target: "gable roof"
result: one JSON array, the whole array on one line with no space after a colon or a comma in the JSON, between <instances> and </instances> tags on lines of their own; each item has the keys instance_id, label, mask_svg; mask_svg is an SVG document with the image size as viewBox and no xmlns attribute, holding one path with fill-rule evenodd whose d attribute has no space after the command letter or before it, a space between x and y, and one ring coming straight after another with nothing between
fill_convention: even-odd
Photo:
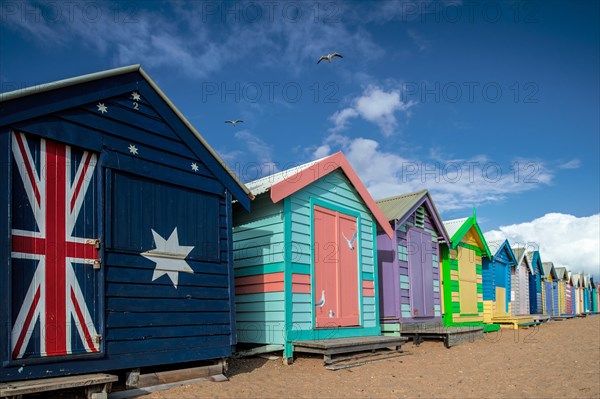
<instances>
[{"instance_id":1,"label":"gable roof","mask_svg":"<svg viewBox=\"0 0 600 399\"><path fill-rule=\"evenodd\" d=\"M577 287L581 287L580 280L580 275L576 273L574 274L572 274L572 276L573 286Z\"/></svg>"},{"instance_id":2,"label":"gable roof","mask_svg":"<svg viewBox=\"0 0 600 399\"><path fill-rule=\"evenodd\" d=\"M467 218L456 219L443 222L444 226L450 237L451 244L451 248L456 248L464 236L473 228L475 230L481 246L484 250L486 256L491 259L492 256L487 243L482 232L481 231L476 220L476 216L474 215Z\"/></svg>"},{"instance_id":3,"label":"gable roof","mask_svg":"<svg viewBox=\"0 0 600 399\"><path fill-rule=\"evenodd\" d=\"M556 270L553 264L553 262L543 262L542 265L544 271L544 275L546 278L550 275L551 275L553 279L557 279L557 275Z\"/></svg>"},{"instance_id":4,"label":"gable roof","mask_svg":"<svg viewBox=\"0 0 600 399\"><path fill-rule=\"evenodd\" d=\"M396 221L397 226L402 225L411 214L416 211L419 206L426 206L429 212L432 216L433 222L441 234L443 239L446 243L450 242L448 235L433 201L427 189L420 191L399 195L382 199L375 201L388 221Z\"/></svg>"},{"instance_id":5,"label":"gable roof","mask_svg":"<svg viewBox=\"0 0 600 399\"><path fill-rule=\"evenodd\" d=\"M250 202L254 197L251 192L238 178L231 169L193 126L147 74L140 65L136 64L66 79L0 94L0 126L12 124L20 121L37 117L48 113L47 104L42 101L43 105L34 109L19 107L19 102L24 99L63 89L69 88L83 84L108 79L114 79L130 74L138 74L158 95L180 121L202 145L210 155L225 172L218 171L209 162L205 165L216 176L229 180L223 183L235 198L248 210ZM62 104L57 104L51 112L67 108ZM86 97L79 101L84 104L98 99L91 99ZM191 148L193 152L198 152ZM202 159L201 154L197 154Z\"/></svg>"},{"instance_id":6,"label":"gable roof","mask_svg":"<svg viewBox=\"0 0 600 399\"><path fill-rule=\"evenodd\" d=\"M534 250L536 251L528 251L524 254L527 258L531 268L532 272L532 274L538 274L538 273L543 277L545 276L542 264L541 256L538 250ZM535 266L537 265L538 267Z\"/></svg>"},{"instance_id":7,"label":"gable roof","mask_svg":"<svg viewBox=\"0 0 600 399\"><path fill-rule=\"evenodd\" d=\"M532 262L533 254L530 256L528 256L528 252L522 247L516 246L511 248L517 260L517 265L519 265L523 262L526 262L527 266L529 270L532 275L535 274L535 273Z\"/></svg>"},{"instance_id":8,"label":"gable roof","mask_svg":"<svg viewBox=\"0 0 600 399\"><path fill-rule=\"evenodd\" d=\"M507 255L510 264L515 266L520 264L519 260L513 250L510 246L509 242L506 238L505 240L495 240L487 242L488 246L492 250L496 250L492 255L492 259L498 256L503 250Z\"/></svg>"},{"instance_id":9,"label":"gable roof","mask_svg":"<svg viewBox=\"0 0 600 399\"><path fill-rule=\"evenodd\" d=\"M555 268L558 280L565 280L567 277L567 271L565 267L558 267L556 268Z\"/></svg>"},{"instance_id":10,"label":"gable roof","mask_svg":"<svg viewBox=\"0 0 600 399\"><path fill-rule=\"evenodd\" d=\"M381 210L377 205L364 185L341 151L318 160L314 161L247 183L247 186L255 196L270 191L270 196L273 203L276 203L318 180L323 177L339 169L344 173L376 220L381 227L389 237L393 237L393 230Z\"/></svg>"}]
</instances>

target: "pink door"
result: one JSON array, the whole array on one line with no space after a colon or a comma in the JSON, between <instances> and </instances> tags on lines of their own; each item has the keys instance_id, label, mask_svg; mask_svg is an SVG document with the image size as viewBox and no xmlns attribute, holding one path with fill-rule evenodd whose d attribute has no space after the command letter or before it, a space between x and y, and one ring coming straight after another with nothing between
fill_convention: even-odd
<instances>
[{"instance_id":1,"label":"pink door","mask_svg":"<svg viewBox=\"0 0 600 399\"><path fill-rule=\"evenodd\" d=\"M323 328L330 328L344 326L359 326L358 288L357 241L357 231L356 218L341 213L317 206L315 206L314 211L315 292L315 313L316 327Z\"/></svg>"}]
</instances>

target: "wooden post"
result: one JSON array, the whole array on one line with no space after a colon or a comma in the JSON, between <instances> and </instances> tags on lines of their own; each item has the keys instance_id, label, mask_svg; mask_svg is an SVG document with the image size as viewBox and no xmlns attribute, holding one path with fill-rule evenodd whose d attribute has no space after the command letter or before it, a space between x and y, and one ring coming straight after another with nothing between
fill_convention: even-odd
<instances>
[{"instance_id":1,"label":"wooden post","mask_svg":"<svg viewBox=\"0 0 600 399\"><path fill-rule=\"evenodd\" d=\"M141 369L137 368L126 373L126 388L129 389L136 388L138 385L140 374L140 370Z\"/></svg>"}]
</instances>

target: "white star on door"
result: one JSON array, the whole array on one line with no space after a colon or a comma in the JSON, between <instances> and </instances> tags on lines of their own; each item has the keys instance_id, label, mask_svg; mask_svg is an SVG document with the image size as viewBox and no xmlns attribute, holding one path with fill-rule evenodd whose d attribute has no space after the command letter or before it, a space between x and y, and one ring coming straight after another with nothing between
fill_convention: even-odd
<instances>
[{"instance_id":1,"label":"white star on door","mask_svg":"<svg viewBox=\"0 0 600 399\"><path fill-rule=\"evenodd\" d=\"M180 246L178 238L177 228L176 226L167 240L151 229L153 235L156 248L152 250L141 253L141 255L157 264L153 273L152 282L166 274L171 280L175 288L177 288L178 282L178 272L193 273L193 269L188 265L185 259L189 253L193 250L194 246Z\"/></svg>"},{"instance_id":2,"label":"white star on door","mask_svg":"<svg viewBox=\"0 0 600 399\"><path fill-rule=\"evenodd\" d=\"M99 112L103 114L108 112L108 107L103 103L99 103L95 106L97 106Z\"/></svg>"}]
</instances>

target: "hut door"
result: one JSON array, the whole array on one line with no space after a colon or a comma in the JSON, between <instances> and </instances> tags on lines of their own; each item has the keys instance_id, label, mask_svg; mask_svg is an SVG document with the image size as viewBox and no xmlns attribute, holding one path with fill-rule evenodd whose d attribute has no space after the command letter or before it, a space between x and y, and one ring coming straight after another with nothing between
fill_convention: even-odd
<instances>
[{"instance_id":1,"label":"hut door","mask_svg":"<svg viewBox=\"0 0 600 399\"><path fill-rule=\"evenodd\" d=\"M353 326L359 325L357 251L358 247L356 218L341 213L317 206L314 207L314 241L315 317L316 327L322 328L326 327Z\"/></svg>"},{"instance_id":2,"label":"hut door","mask_svg":"<svg viewBox=\"0 0 600 399\"><path fill-rule=\"evenodd\" d=\"M521 299L519 305L519 314L524 315L529 313L528 306L528 301L524 301L528 294L528 271L525 265L521 264L518 268L519 272L519 295Z\"/></svg>"},{"instance_id":3,"label":"hut door","mask_svg":"<svg viewBox=\"0 0 600 399\"><path fill-rule=\"evenodd\" d=\"M459 246L458 249L459 298L460 304L460 314L478 314L478 309L477 282L476 266L478 259L474 251L471 249Z\"/></svg>"},{"instance_id":4,"label":"hut door","mask_svg":"<svg viewBox=\"0 0 600 399\"><path fill-rule=\"evenodd\" d=\"M495 290L496 298L495 315L501 316L506 315L507 311L507 294L506 290L508 286L509 269L509 265L501 262L497 262L494 272L495 276L496 285Z\"/></svg>"},{"instance_id":5,"label":"hut door","mask_svg":"<svg viewBox=\"0 0 600 399\"><path fill-rule=\"evenodd\" d=\"M544 292L545 296L545 306L546 314L548 315L552 315L553 313L553 302L552 283L550 282L545 282L545 288Z\"/></svg>"},{"instance_id":6,"label":"hut door","mask_svg":"<svg viewBox=\"0 0 600 399\"><path fill-rule=\"evenodd\" d=\"M103 284L99 284L99 233L98 222L101 216L97 207L97 191L96 154L49 140L41 139L19 133L13 133L12 140L13 167L12 172L12 247L11 259L12 313L11 351L13 359L46 357L100 352L100 318L99 299L102 295Z\"/></svg>"},{"instance_id":7,"label":"hut door","mask_svg":"<svg viewBox=\"0 0 600 399\"><path fill-rule=\"evenodd\" d=\"M433 282L432 259L432 239L430 234L416 229L409 229L407 236L408 243L410 287L411 311L413 317L432 317L434 313Z\"/></svg>"}]
</instances>

